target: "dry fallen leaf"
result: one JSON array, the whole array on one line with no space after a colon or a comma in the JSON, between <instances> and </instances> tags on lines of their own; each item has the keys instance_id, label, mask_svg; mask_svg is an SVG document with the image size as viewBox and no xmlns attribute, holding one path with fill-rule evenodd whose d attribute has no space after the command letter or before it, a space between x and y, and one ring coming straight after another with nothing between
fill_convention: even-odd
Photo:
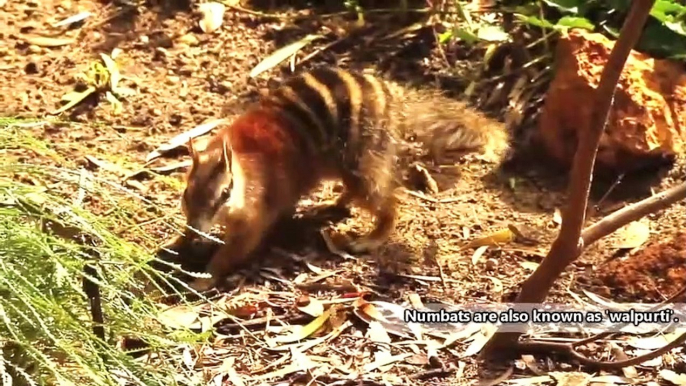
<instances>
[{"instance_id":1,"label":"dry fallen leaf","mask_svg":"<svg viewBox=\"0 0 686 386\"><path fill-rule=\"evenodd\" d=\"M159 314L157 318L159 322L169 327L176 328L182 328L197 329L201 327L198 312L193 307L185 305L180 305L165 309Z\"/></svg>"},{"instance_id":2,"label":"dry fallen leaf","mask_svg":"<svg viewBox=\"0 0 686 386\"><path fill-rule=\"evenodd\" d=\"M81 92L72 92L65 94L62 98L63 101L69 102L57 110L50 113L52 115L57 115L67 110L68 110L82 101L91 94L96 91L96 87L90 85L87 89Z\"/></svg>"},{"instance_id":3,"label":"dry fallen leaf","mask_svg":"<svg viewBox=\"0 0 686 386\"><path fill-rule=\"evenodd\" d=\"M220 368L221 372L226 372L230 381L232 385L239 386L244 386L245 384L242 377L236 372L235 367L235 357L227 357L223 362Z\"/></svg>"},{"instance_id":4,"label":"dry fallen leaf","mask_svg":"<svg viewBox=\"0 0 686 386\"><path fill-rule=\"evenodd\" d=\"M473 340L469 347L465 351L462 355L464 357L468 357L479 353L484 346L495 332L497 328L493 325L485 324L481 326L480 332L475 335Z\"/></svg>"},{"instance_id":5,"label":"dry fallen leaf","mask_svg":"<svg viewBox=\"0 0 686 386\"><path fill-rule=\"evenodd\" d=\"M555 210L553 216L553 222L557 225L561 225L562 221L562 216L561 212L559 208L555 208Z\"/></svg>"},{"instance_id":6,"label":"dry fallen leaf","mask_svg":"<svg viewBox=\"0 0 686 386\"><path fill-rule=\"evenodd\" d=\"M328 319L331 313L331 309L329 309L308 324L304 326L294 326L294 330L290 335L282 336L277 337L273 339L273 343L288 343L297 342L302 340L308 337L321 328Z\"/></svg>"},{"instance_id":7,"label":"dry fallen leaf","mask_svg":"<svg viewBox=\"0 0 686 386\"><path fill-rule=\"evenodd\" d=\"M28 44L34 45L42 47L56 47L68 45L74 43L74 39L66 38L58 38L42 36L25 36L24 39Z\"/></svg>"},{"instance_id":8,"label":"dry fallen leaf","mask_svg":"<svg viewBox=\"0 0 686 386\"><path fill-rule=\"evenodd\" d=\"M101 58L106 68L110 75L110 90L116 93L118 87L118 83L121 77L118 67L115 61L107 54L101 53Z\"/></svg>"},{"instance_id":9,"label":"dry fallen leaf","mask_svg":"<svg viewBox=\"0 0 686 386\"><path fill-rule=\"evenodd\" d=\"M478 247L473 254L471 259L472 265L476 265L479 260L483 255L488 248L490 246L486 245L481 245L483 246Z\"/></svg>"},{"instance_id":10,"label":"dry fallen leaf","mask_svg":"<svg viewBox=\"0 0 686 386\"><path fill-rule=\"evenodd\" d=\"M650 228L647 222L643 221L634 221L619 229L617 232L618 241L614 244L614 248L623 249L633 249L639 247L647 241L650 235Z\"/></svg>"},{"instance_id":11,"label":"dry fallen leaf","mask_svg":"<svg viewBox=\"0 0 686 386\"><path fill-rule=\"evenodd\" d=\"M84 11L55 23L53 25L55 28L68 25L82 21L91 16L91 13L87 11Z\"/></svg>"},{"instance_id":12,"label":"dry fallen leaf","mask_svg":"<svg viewBox=\"0 0 686 386\"><path fill-rule=\"evenodd\" d=\"M308 44L322 37L321 35L310 34L297 41L279 49L263 60L250 72L249 76L253 78L264 72L269 70L280 64L282 62L286 60Z\"/></svg>"},{"instance_id":13,"label":"dry fallen leaf","mask_svg":"<svg viewBox=\"0 0 686 386\"><path fill-rule=\"evenodd\" d=\"M385 343L390 344L391 340L386 330L380 322L376 321L371 321L369 324L369 328L367 332L367 336L372 342L379 343Z\"/></svg>"},{"instance_id":14,"label":"dry fallen leaf","mask_svg":"<svg viewBox=\"0 0 686 386\"><path fill-rule=\"evenodd\" d=\"M666 345L672 341L676 337L672 334L668 334L664 335L647 337L643 337L643 338L632 336L625 342L632 347L640 349L649 350L655 350L660 348Z\"/></svg>"},{"instance_id":15,"label":"dry fallen leaf","mask_svg":"<svg viewBox=\"0 0 686 386\"><path fill-rule=\"evenodd\" d=\"M476 239L470 242L461 249L465 249L483 246L496 246L508 243L514 240L516 236L509 228L505 228L498 231Z\"/></svg>"},{"instance_id":16,"label":"dry fallen leaf","mask_svg":"<svg viewBox=\"0 0 686 386\"><path fill-rule=\"evenodd\" d=\"M269 373L255 376L251 376L251 381L263 380L277 378L282 378L287 375L296 372L302 371L306 371L318 366L319 365L302 354L301 355L295 354L294 356L293 349L291 353L292 362L289 364Z\"/></svg>"},{"instance_id":17,"label":"dry fallen leaf","mask_svg":"<svg viewBox=\"0 0 686 386\"><path fill-rule=\"evenodd\" d=\"M377 369L377 368L381 367L398 362L403 360L411 355L411 353L399 354L401 355L383 357L382 359L376 360L374 362L366 364L363 368L363 373L367 373Z\"/></svg>"},{"instance_id":18,"label":"dry fallen leaf","mask_svg":"<svg viewBox=\"0 0 686 386\"><path fill-rule=\"evenodd\" d=\"M579 372L549 372L551 377L556 380L556 385L563 386L584 386L588 385L593 375L587 373Z\"/></svg>"},{"instance_id":19,"label":"dry fallen leaf","mask_svg":"<svg viewBox=\"0 0 686 386\"><path fill-rule=\"evenodd\" d=\"M677 373L671 370L664 369L659 372L660 377L670 382L675 385L680 386L686 386L686 375Z\"/></svg>"},{"instance_id":20,"label":"dry fallen leaf","mask_svg":"<svg viewBox=\"0 0 686 386\"><path fill-rule=\"evenodd\" d=\"M598 383L611 385L616 384L618 385L623 384L631 384L636 383L629 378L613 375L602 375L600 376L593 377L590 381L594 384Z\"/></svg>"},{"instance_id":21,"label":"dry fallen leaf","mask_svg":"<svg viewBox=\"0 0 686 386\"><path fill-rule=\"evenodd\" d=\"M539 263L527 261L522 261L519 265L528 270L534 271L538 268L539 264Z\"/></svg>"},{"instance_id":22,"label":"dry fallen leaf","mask_svg":"<svg viewBox=\"0 0 686 386\"><path fill-rule=\"evenodd\" d=\"M174 137L166 143L160 146L149 154L146 158L146 164L150 163L151 161L172 150L182 146L186 146L191 139L199 136L205 134L226 121L226 119L216 119L202 124L188 131Z\"/></svg>"},{"instance_id":23,"label":"dry fallen leaf","mask_svg":"<svg viewBox=\"0 0 686 386\"><path fill-rule=\"evenodd\" d=\"M323 314L324 310L323 305L321 301L317 299L312 297L308 297L308 301L306 305L298 305L298 309L303 312L314 317L317 317Z\"/></svg>"},{"instance_id":24,"label":"dry fallen leaf","mask_svg":"<svg viewBox=\"0 0 686 386\"><path fill-rule=\"evenodd\" d=\"M202 19L199 21L199 25L203 32L207 33L211 33L215 31L221 27L226 7L223 3L210 2L208 3L204 3L199 5L199 11L202 15Z\"/></svg>"},{"instance_id":25,"label":"dry fallen leaf","mask_svg":"<svg viewBox=\"0 0 686 386\"><path fill-rule=\"evenodd\" d=\"M353 303L354 309L354 313L363 320L369 322L375 320L384 322L389 323L387 319L378 311L374 305L368 302L360 297Z\"/></svg>"},{"instance_id":26,"label":"dry fallen leaf","mask_svg":"<svg viewBox=\"0 0 686 386\"><path fill-rule=\"evenodd\" d=\"M417 309L421 309L424 308L423 302L421 300L420 296L416 293L413 292L408 295L408 299L410 302L413 308Z\"/></svg>"}]
</instances>

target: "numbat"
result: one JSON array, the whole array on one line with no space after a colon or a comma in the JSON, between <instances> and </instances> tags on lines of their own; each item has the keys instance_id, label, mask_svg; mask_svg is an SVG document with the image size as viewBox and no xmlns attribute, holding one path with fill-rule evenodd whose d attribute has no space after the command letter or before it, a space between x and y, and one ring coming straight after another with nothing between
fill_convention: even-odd
<instances>
[{"instance_id":1,"label":"numbat","mask_svg":"<svg viewBox=\"0 0 686 386\"><path fill-rule=\"evenodd\" d=\"M192 140L189 144L192 162L182 200L182 208L190 227L207 234L216 222L225 227L224 243L206 266L213 279L198 279L191 285L199 291L210 288L248 258L276 222L285 216L292 216L301 197L309 193L324 180L337 179L344 183L344 191L333 205L342 206L356 204L370 212L376 220L371 232L349 242L346 248L353 252L369 251L381 245L393 232L396 221L396 193L410 150L417 146L436 158L446 151L472 151L481 153L479 158L498 163L503 159L509 149L509 137L503 125L469 108L465 103L443 96L440 92L403 87L371 75L330 68L318 68L291 78L265 95L245 112L210 138L204 150L194 149Z\"/></svg>"}]
</instances>

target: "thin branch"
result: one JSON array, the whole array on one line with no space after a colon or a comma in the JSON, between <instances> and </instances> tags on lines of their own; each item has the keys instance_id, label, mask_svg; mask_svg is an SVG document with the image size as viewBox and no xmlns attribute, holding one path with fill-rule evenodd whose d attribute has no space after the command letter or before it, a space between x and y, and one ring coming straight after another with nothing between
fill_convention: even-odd
<instances>
[{"instance_id":1,"label":"thin branch","mask_svg":"<svg viewBox=\"0 0 686 386\"><path fill-rule=\"evenodd\" d=\"M677 303L682 302L684 297L686 294L686 285L681 289L664 301L658 304L653 307L651 307L649 311L655 311L666 305L673 303ZM590 343L604 338L614 334L614 332L610 331L606 331L581 340L576 342L571 345L576 347ZM620 324L615 328L621 329L632 323L629 322Z\"/></svg>"},{"instance_id":2,"label":"thin branch","mask_svg":"<svg viewBox=\"0 0 686 386\"><path fill-rule=\"evenodd\" d=\"M583 230L581 236L584 246L588 246L601 238L614 232L618 229L627 224L637 220L651 213L654 213L686 198L686 181L680 185L674 187L655 195L623 208L605 217L601 220Z\"/></svg>"},{"instance_id":3,"label":"thin branch","mask_svg":"<svg viewBox=\"0 0 686 386\"><path fill-rule=\"evenodd\" d=\"M568 188L569 202L564 213L560 232L551 247L547 256L529 278L523 283L521 291L516 300L517 303L539 303L544 301L554 283L567 266L580 255L584 247L581 235L585 218L596 155L600 139L605 128L614 97L616 87L630 52L637 43L655 0L634 0L617 40L610 53L608 61L603 69L598 87L595 93L595 107L590 118L589 127L581 132L574 159ZM488 341L481 353L481 357L500 356L514 356L518 350L520 332L499 332Z\"/></svg>"},{"instance_id":4,"label":"thin branch","mask_svg":"<svg viewBox=\"0 0 686 386\"><path fill-rule=\"evenodd\" d=\"M575 344L550 342L521 342L518 346L518 353L523 354L529 354L544 353L549 354L554 353L567 356L579 361L583 365L591 366L608 370L613 369L620 369L625 367L637 365L658 357L681 345L686 342L686 333L683 333L674 340L662 347L651 352L629 359L614 362L610 361L597 361L589 358L577 352L574 348Z\"/></svg>"},{"instance_id":5,"label":"thin branch","mask_svg":"<svg viewBox=\"0 0 686 386\"><path fill-rule=\"evenodd\" d=\"M580 238L586 215L593 171L600 139L605 129L611 106L614 101L615 91L629 54L639 39L654 2L654 0L634 0L630 11L620 32L620 36L611 51L608 61L603 69L598 87L595 93L595 107L592 112L588 129L582 131L577 146L569 183L569 202L564 214L559 235L556 241L569 247L561 249L572 251L572 247L577 248L575 255L579 254L584 247ZM568 263L578 256L564 256Z\"/></svg>"}]
</instances>

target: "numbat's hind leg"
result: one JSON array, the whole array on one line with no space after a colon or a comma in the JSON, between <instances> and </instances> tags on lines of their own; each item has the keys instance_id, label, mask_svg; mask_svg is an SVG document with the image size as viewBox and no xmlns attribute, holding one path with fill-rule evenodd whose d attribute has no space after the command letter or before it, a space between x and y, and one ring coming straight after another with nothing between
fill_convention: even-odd
<instances>
[{"instance_id":1,"label":"numbat's hind leg","mask_svg":"<svg viewBox=\"0 0 686 386\"><path fill-rule=\"evenodd\" d=\"M374 216L374 227L368 234L352 240L348 242L347 249L354 253L367 252L377 248L386 242L395 229L397 218L397 201L395 194L397 183L392 165L393 159L391 150L387 153L366 153L360 160L360 173L358 178L349 178L346 187L356 203Z\"/></svg>"},{"instance_id":2,"label":"numbat's hind leg","mask_svg":"<svg viewBox=\"0 0 686 386\"><path fill-rule=\"evenodd\" d=\"M356 253L367 252L376 249L385 243L394 231L397 222L396 201L395 197L375 197L370 200L361 204L375 217L374 228L368 234L352 240L349 242L348 249L352 252Z\"/></svg>"}]
</instances>

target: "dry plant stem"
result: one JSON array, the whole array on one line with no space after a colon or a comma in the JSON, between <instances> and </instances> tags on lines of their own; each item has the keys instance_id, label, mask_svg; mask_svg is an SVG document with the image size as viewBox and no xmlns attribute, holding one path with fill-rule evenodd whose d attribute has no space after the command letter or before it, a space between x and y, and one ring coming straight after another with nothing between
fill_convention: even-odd
<instances>
[{"instance_id":1,"label":"dry plant stem","mask_svg":"<svg viewBox=\"0 0 686 386\"><path fill-rule=\"evenodd\" d=\"M665 208L681 200L686 199L686 181L680 185L676 186L665 191L623 208L605 217L601 220L583 230L581 237L584 246L587 246L603 237L612 233L623 226L627 224L640 219L649 214Z\"/></svg>"},{"instance_id":2,"label":"dry plant stem","mask_svg":"<svg viewBox=\"0 0 686 386\"><path fill-rule=\"evenodd\" d=\"M678 303L683 301L682 297L683 298L686 294L686 285L680 290L678 291L669 298L653 307L651 307L650 311L657 310L666 305L673 303ZM588 344L612 335L615 333L611 331L606 331L578 341L571 344L573 347L577 347ZM622 323L615 328L621 329L629 325L631 323Z\"/></svg>"},{"instance_id":3,"label":"dry plant stem","mask_svg":"<svg viewBox=\"0 0 686 386\"><path fill-rule=\"evenodd\" d=\"M631 8L601 75L600 81L595 96L595 108L592 113L588 129L581 134L574 159L569 184L569 203L565 211L559 235L553 243L547 256L533 274L523 283L521 292L515 301L518 303L540 303L546 298L553 284L568 265L579 256L584 247L581 234L585 218L596 155L600 139L605 127L614 96L616 87L629 54L640 36L653 4L655 0L633 0ZM510 356L516 354L518 340L522 333L514 332L512 333L496 333L486 345L481 353L481 357Z\"/></svg>"},{"instance_id":4,"label":"dry plant stem","mask_svg":"<svg viewBox=\"0 0 686 386\"><path fill-rule=\"evenodd\" d=\"M531 354L544 353L549 355L553 353L573 359L584 365L607 370L614 369L620 369L625 367L637 365L658 357L683 344L686 340L686 333L679 336L674 340L666 345L654 351L629 359L612 362L591 359L577 352L576 348L604 338L614 334L614 332L608 331L571 343L541 342L520 342L517 346L517 350L519 354ZM686 293L686 286L664 301L650 309L655 310L668 304L680 302ZM628 325L630 323L625 323L616 327L620 329Z\"/></svg>"},{"instance_id":5,"label":"dry plant stem","mask_svg":"<svg viewBox=\"0 0 686 386\"><path fill-rule=\"evenodd\" d=\"M630 359L613 362L609 361L597 361L584 356L574 350L574 344L546 342L519 342L518 353L523 354L530 354L543 353L548 354L555 353L559 355L564 355L576 360L581 364L607 370L614 369L620 369L625 367L638 365L645 362L658 357L683 344L686 342L686 333L683 333L674 340L668 344L654 351Z\"/></svg>"},{"instance_id":6,"label":"dry plant stem","mask_svg":"<svg viewBox=\"0 0 686 386\"><path fill-rule=\"evenodd\" d=\"M100 289L99 285L88 277L89 276L99 279L97 270L90 264L84 264L84 274L82 286L84 291L87 296L89 303L92 320L92 330L94 334L104 342L105 341L104 318L102 307Z\"/></svg>"}]
</instances>

